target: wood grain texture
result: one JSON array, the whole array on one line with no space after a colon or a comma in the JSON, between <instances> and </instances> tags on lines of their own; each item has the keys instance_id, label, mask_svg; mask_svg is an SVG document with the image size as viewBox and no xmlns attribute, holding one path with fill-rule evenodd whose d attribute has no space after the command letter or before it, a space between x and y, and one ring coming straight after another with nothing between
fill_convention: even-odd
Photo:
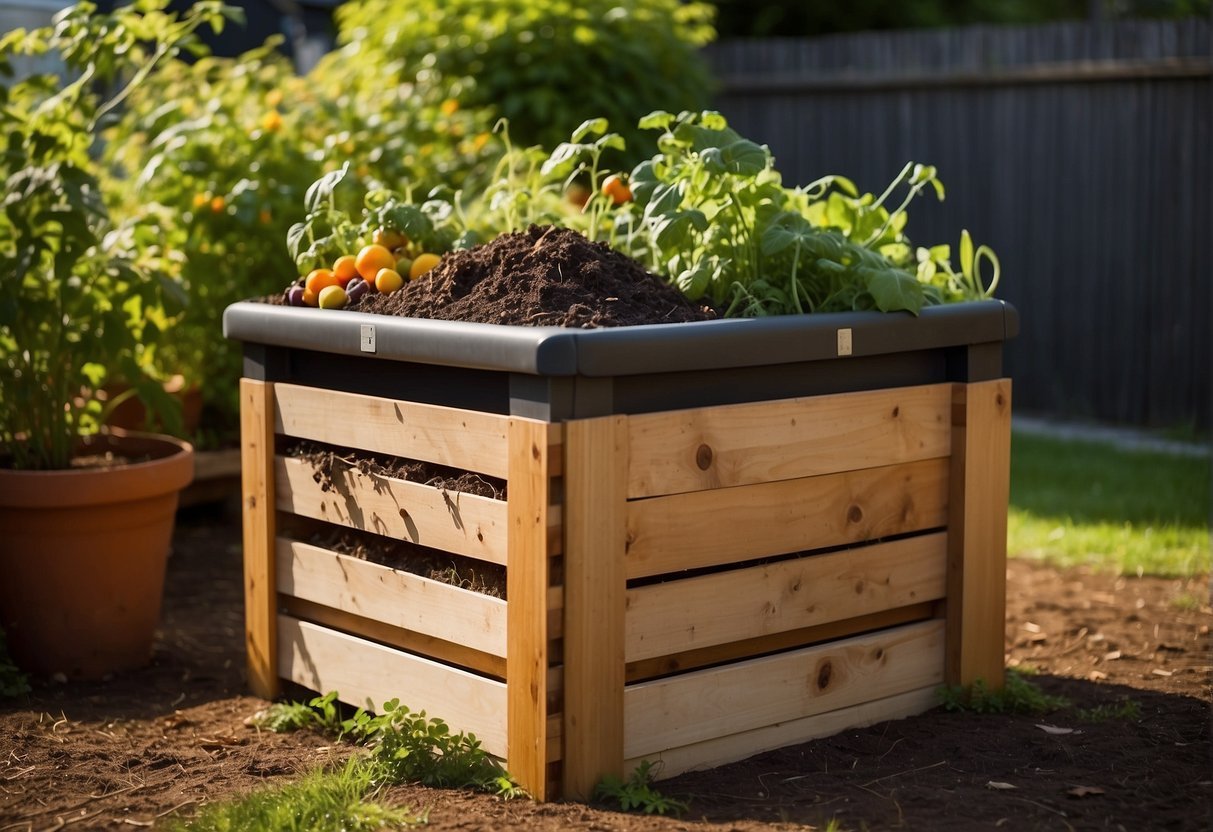
<instances>
[{"instance_id":1,"label":"wood grain texture","mask_svg":"<svg viewBox=\"0 0 1213 832\"><path fill-rule=\"evenodd\" d=\"M280 510L490 562L504 565L507 557L507 507L504 501L447 491L418 483L361 473L355 469L348 469L334 477L334 489L326 492L314 479L312 466L305 460L280 456L274 462L277 506Z\"/></svg>"},{"instance_id":2,"label":"wood grain texture","mask_svg":"<svg viewBox=\"0 0 1213 832\"><path fill-rule=\"evenodd\" d=\"M944 626L942 621L926 621L799 650L630 686L625 691L625 758L632 759L712 739L758 729L941 683L943 679Z\"/></svg>"},{"instance_id":3,"label":"wood grain texture","mask_svg":"<svg viewBox=\"0 0 1213 832\"><path fill-rule=\"evenodd\" d=\"M616 416L573 421L565 424L565 519L564 733L565 743L562 798L588 801L597 783L606 775L623 776L623 693L625 681L624 619L625 593L624 553L626 529L627 417Z\"/></svg>"},{"instance_id":4,"label":"wood grain texture","mask_svg":"<svg viewBox=\"0 0 1213 832\"><path fill-rule=\"evenodd\" d=\"M281 594L300 598L393 626L463 645L474 650L501 657L506 655L506 604L504 600L378 564L357 559L299 541L277 538L277 589Z\"/></svg>"},{"instance_id":5,"label":"wood grain texture","mask_svg":"<svg viewBox=\"0 0 1213 832\"><path fill-rule=\"evenodd\" d=\"M945 533L935 533L818 555L635 588L627 591L627 662L632 662L821 624L941 598L945 592L947 541Z\"/></svg>"},{"instance_id":6,"label":"wood grain texture","mask_svg":"<svg viewBox=\"0 0 1213 832\"><path fill-rule=\"evenodd\" d=\"M474 733L488 753L502 757L506 750L506 687L503 683L288 616L279 616L278 658L284 677L317 692L339 691L340 701L378 711L384 702L396 698L413 712L425 711L428 716L441 718L453 731Z\"/></svg>"},{"instance_id":7,"label":"wood grain texture","mask_svg":"<svg viewBox=\"0 0 1213 832\"><path fill-rule=\"evenodd\" d=\"M280 692L277 663L277 595L275 585L275 532L274 412L272 384L246 378L240 380L241 456L243 559L247 663L249 686L254 695L273 700Z\"/></svg>"},{"instance_id":8,"label":"wood grain texture","mask_svg":"<svg viewBox=\"0 0 1213 832\"><path fill-rule=\"evenodd\" d=\"M822 476L628 501L627 575L629 579L747 560L771 555L816 549L943 527L947 521L948 459L933 459L905 464Z\"/></svg>"},{"instance_id":9,"label":"wood grain texture","mask_svg":"<svg viewBox=\"0 0 1213 832\"><path fill-rule=\"evenodd\" d=\"M936 687L928 686L917 689L798 719L646 755L624 761L625 770L632 771L644 758L657 765L654 770L655 780L666 779L688 771L706 769L736 761L767 751L833 735L845 730L863 727L888 720L901 719L928 711L939 704Z\"/></svg>"},{"instance_id":10,"label":"wood grain texture","mask_svg":"<svg viewBox=\"0 0 1213 832\"><path fill-rule=\"evenodd\" d=\"M1006 595L1007 514L1009 499L1010 431L1011 419L1011 384L1009 379L957 386L954 412L952 470L952 498L950 503L947 608L948 640L948 683L968 685L981 678L992 689L1000 689L1004 682L1004 626Z\"/></svg>"},{"instance_id":11,"label":"wood grain texture","mask_svg":"<svg viewBox=\"0 0 1213 832\"><path fill-rule=\"evenodd\" d=\"M450 466L501 477L507 475L507 416L287 384L277 384L275 390L277 431L290 436Z\"/></svg>"},{"instance_id":12,"label":"wood grain texture","mask_svg":"<svg viewBox=\"0 0 1213 832\"><path fill-rule=\"evenodd\" d=\"M630 469L627 496L634 498L791 479L947 456L950 451L951 384L918 386L638 415L629 418Z\"/></svg>"},{"instance_id":13,"label":"wood grain texture","mask_svg":"<svg viewBox=\"0 0 1213 832\"><path fill-rule=\"evenodd\" d=\"M507 606L508 770L536 800L547 800L549 744L547 738L549 719L548 681L550 656L549 609L550 560L549 507L551 502L550 455L561 447L550 442L549 424L525 419L509 419Z\"/></svg>"},{"instance_id":14,"label":"wood grain texture","mask_svg":"<svg viewBox=\"0 0 1213 832\"><path fill-rule=\"evenodd\" d=\"M280 596L280 609L283 614L328 628L472 671L504 682L506 675L506 658L475 650L457 643L409 630L312 601L292 596Z\"/></svg>"}]
</instances>

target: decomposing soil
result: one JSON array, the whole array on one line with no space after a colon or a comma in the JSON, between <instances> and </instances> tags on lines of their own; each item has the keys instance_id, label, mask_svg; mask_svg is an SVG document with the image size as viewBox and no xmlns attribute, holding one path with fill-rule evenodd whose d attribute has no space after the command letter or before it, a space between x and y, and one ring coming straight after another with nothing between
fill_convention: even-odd
<instances>
[{"instance_id":1,"label":"decomposing soil","mask_svg":"<svg viewBox=\"0 0 1213 832\"><path fill-rule=\"evenodd\" d=\"M717 317L711 308L689 302L674 286L646 271L639 263L599 242L593 242L567 228L534 225L525 230L502 235L488 243L446 255L438 265L419 280L409 282L399 291L389 294L369 293L347 309L377 314L512 325L589 328L699 321ZM266 299L281 304L281 295Z\"/></svg>"},{"instance_id":2,"label":"decomposing soil","mask_svg":"<svg viewBox=\"0 0 1213 832\"><path fill-rule=\"evenodd\" d=\"M689 799L692 811L681 819L646 817L575 803L506 802L466 792L401 786L388 797L428 814L434 830L781 830L823 826L835 817L842 829L1209 829L1213 790L1210 750L1210 628L1209 580L1121 577L1012 560L1008 569L1007 664L1040 671L1033 679L1044 692L1068 697L1072 706L1039 716L1006 716L936 711L799 745L714 770L687 774L660 784L664 793ZM282 781L350 752L330 738L309 732L276 736L248 727L244 720L268 703L247 694L244 670L242 580L238 502L182 511L170 561L162 624L150 666L102 682L64 684L39 679L30 697L0 703L0 830L131 829L197 810L202 804Z\"/></svg>"}]
</instances>

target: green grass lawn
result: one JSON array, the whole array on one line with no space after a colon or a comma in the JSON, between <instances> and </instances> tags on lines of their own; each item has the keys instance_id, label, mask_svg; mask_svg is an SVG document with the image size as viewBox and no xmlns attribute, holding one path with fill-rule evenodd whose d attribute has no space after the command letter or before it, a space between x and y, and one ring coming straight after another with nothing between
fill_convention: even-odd
<instances>
[{"instance_id":1,"label":"green grass lawn","mask_svg":"<svg viewBox=\"0 0 1213 832\"><path fill-rule=\"evenodd\" d=\"M1210 571L1211 466L1209 457L1194 458L1146 451L1127 451L1103 443L1062 440L1014 433L1012 441L1010 512L1008 520L1009 552L1012 556L1039 558L1058 565L1089 565L1103 570L1168 576L1186 576Z\"/></svg>"}]
</instances>

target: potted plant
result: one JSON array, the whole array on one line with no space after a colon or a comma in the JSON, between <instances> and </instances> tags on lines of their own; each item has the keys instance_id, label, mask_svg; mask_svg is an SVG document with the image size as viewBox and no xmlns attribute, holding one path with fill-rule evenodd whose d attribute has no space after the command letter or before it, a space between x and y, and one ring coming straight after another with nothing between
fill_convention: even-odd
<instances>
[{"instance_id":1,"label":"potted plant","mask_svg":"<svg viewBox=\"0 0 1213 832\"><path fill-rule=\"evenodd\" d=\"M181 16L165 13L166 3L154 0L102 14L89 2L59 12L50 28L11 32L0 41L0 64L12 55L57 55L65 76L39 75L0 86L0 123L4 138L0 167L5 189L0 237L0 524L5 531L0 550L0 618L14 659L27 670L90 679L149 661L178 493L193 478L193 447L167 436L100 430L106 417L95 394L109 379L122 378L152 407L163 412L171 405L160 382L145 371L172 308L173 286L157 274L157 229L153 223L113 223L101 188L97 152L102 128L132 89L183 48L189 48L200 24L220 25L226 10L217 3L200 4Z\"/></svg>"}]
</instances>

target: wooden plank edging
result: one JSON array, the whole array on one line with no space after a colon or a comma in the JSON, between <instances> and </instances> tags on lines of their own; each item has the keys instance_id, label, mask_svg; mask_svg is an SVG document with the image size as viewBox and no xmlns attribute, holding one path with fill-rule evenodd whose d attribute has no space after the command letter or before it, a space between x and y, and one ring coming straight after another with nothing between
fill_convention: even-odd
<instances>
[{"instance_id":1,"label":"wooden plank edging","mask_svg":"<svg viewBox=\"0 0 1213 832\"><path fill-rule=\"evenodd\" d=\"M298 541L281 538L277 541L277 591L285 595L299 598L396 627L431 636L498 657L506 656L506 601L421 576L364 561Z\"/></svg>"},{"instance_id":2,"label":"wooden plank edging","mask_svg":"<svg viewBox=\"0 0 1213 832\"><path fill-rule=\"evenodd\" d=\"M811 716L887 696L943 683L944 623L934 619L820 645L627 687L624 694L625 720L625 759L643 758L659 752Z\"/></svg>"},{"instance_id":3,"label":"wooden plank edging","mask_svg":"<svg viewBox=\"0 0 1213 832\"><path fill-rule=\"evenodd\" d=\"M250 688L254 694L266 699L276 698L280 691L277 667L277 598L274 578L276 570L273 454L274 450L274 400L272 384L242 377L240 386L243 570L247 669Z\"/></svg>"},{"instance_id":4,"label":"wooden plank edging","mask_svg":"<svg viewBox=\"0 0 1213 832\"><path fill-rule=\"evenodd\" d=\"M951 449L950 427L951 384L939 384L634 415L628 418L629 459L628 498L635 498L785 480L947 456Z\"/></svg>"}]
</instances>

